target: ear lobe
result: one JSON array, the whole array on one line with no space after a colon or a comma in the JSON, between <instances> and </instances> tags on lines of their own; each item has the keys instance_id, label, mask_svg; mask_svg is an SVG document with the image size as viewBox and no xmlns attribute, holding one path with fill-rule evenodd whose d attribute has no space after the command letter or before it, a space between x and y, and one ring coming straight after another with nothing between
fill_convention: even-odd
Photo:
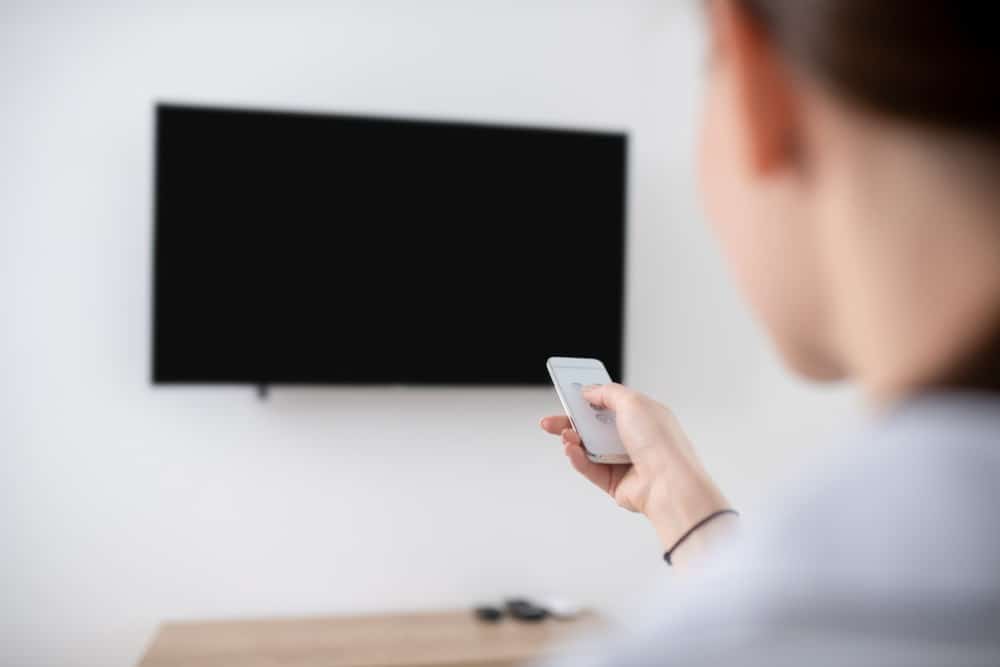
<instances>
[{"instance_id":1,"label":"ear lobe","mask_svg":"<svg viewBox=\"0 0 1000 667\"><path fill-rule=\"evenodd\" d=\"M729 0L717 0L712 3L713 22L717 40L734 79L736 106L734 110L741 118L741 126L746 130L752 168L757 174L764 175L789 167L799 155L800 131L793 76L761 25L736 2Z\"/></svg>"}]
</instances>

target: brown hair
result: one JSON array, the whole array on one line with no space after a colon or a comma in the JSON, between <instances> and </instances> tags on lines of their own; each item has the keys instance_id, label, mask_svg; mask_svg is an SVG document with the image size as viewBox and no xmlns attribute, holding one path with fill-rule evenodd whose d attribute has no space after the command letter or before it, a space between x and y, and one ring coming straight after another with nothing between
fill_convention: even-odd
<instances>
[{"instance_id":1,"label":"brown hair","mask_svg":"<svg viewBox=\"0 0 1000 667\"><path fill-rule=\"evenodd\" d=\"M1000 157L1000 46L997 41L994 3L980 0L738 0L794 65L841 96L875 113L937 129L967 134L981 141L990 153ZM1000 321L990 341L941 380L939 387L1000 391Z\"/></svg>"},{"instance_id":2,"label":"brown hair","mask_svg":"<svg viewBox=\"0 0 1000 667\"><path fill-rule=\"evenodd\" d=\"M843 95L875 111L903 119L997 138L1000 133L1000 48L996 40L994 3L972 0L739 0L795 63Z\"/></svg>"}]
</instances>

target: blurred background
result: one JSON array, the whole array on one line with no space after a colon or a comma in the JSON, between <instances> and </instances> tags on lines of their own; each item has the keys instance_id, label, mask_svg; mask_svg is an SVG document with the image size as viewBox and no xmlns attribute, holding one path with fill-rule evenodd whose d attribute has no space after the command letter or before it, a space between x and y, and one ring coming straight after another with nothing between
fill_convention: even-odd
<instances>
[{"instance_id":1,"label":"blurred background","mask_svg":"<svg viewBox=\"0 0 1000 667\"><path fill-rule=\"evenodd\" d=\"M672 406L733 503L748 516L790 465L853 415L853 396L842 389L809 387L787 376L733 288L698 205L695 161L698 102L705 63L697 3L665 0L594 1L204 2L194 3L4 3L0 10L0 309L0 664L124 666L136 662L160 621L459 608L513 594L560 594L613 614L625 614L652 578L667 576L656 539L642 519L625 513L569 470L558 442L538 430L538 417L561 412L551 388L429 387L275 387L269 401L258 401L250 387L152 387L150 380L154 104L161 100L222 105L627 130L630 135L624 380ZM538 285L538 298L558 302L561 285ZM571 315L524 327L570 327Z\"/></svg>"}]
</instances>

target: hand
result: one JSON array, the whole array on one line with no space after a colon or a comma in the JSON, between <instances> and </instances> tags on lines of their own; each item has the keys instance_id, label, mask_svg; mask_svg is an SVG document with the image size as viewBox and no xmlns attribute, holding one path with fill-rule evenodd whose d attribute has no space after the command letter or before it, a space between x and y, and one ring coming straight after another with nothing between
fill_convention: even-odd
<instances>
[{"instance_id":1,"label":"hand","mask_svg":"<svg viewBox=\"0 0 1000 667\"><path fill-rule=\"evenodd\" d=\"M671 547L681 535L698 521L715 511L728 507L728 503L704 469L678 422L669 409L646 396L616 383L584 387L583 396L589 403L615 411L617 429L631 460L630 464L598 464L587 459L579 434L572 430L568 416L552 416L541 419L541 426L545 431L562 437L565 452L574 468L613 498L622 508L645 514L653 524L666 549Z\"/></svg>"}]
</instances>

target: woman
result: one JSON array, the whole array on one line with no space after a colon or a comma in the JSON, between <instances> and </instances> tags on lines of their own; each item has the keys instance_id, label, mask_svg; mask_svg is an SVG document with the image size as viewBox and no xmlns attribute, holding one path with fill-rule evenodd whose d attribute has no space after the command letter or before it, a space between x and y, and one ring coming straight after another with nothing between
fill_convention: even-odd
<instances>
[{"instance_id":1,"label":"woman","mask_svg":"<svg viewBox=\"0 0 1000 667\"><path fill-rule=\"evenodd\" d=\"M571 465L627 509L647 515L675 566L703 564L711 550L718 556L652 616L652 627L623 645L607 662L618 664L1000 664L1000 80L1000 56L988 4L957 0L709 0L706 5L712 52L703 126L702 181L707 208L740 285L789 365L805 376L823 381L848 377L859 383L873 410L869 426L845 441L845 464L820 475L741 545L711 546L736 528L738 519L703 467L669 409L617 383L587 389L587 400L614 410L632 466L605 466L588 462L565 416L543 418L542 429L561 437Z\"/></svg>"}]
</instances>

